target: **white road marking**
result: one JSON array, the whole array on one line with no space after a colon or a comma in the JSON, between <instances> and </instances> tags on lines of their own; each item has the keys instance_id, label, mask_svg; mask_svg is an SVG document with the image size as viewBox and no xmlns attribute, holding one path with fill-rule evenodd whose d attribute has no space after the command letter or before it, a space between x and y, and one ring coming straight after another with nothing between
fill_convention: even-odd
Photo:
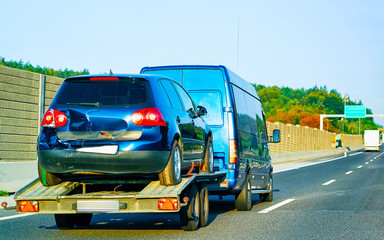
<instances>
[{"instance_id":1,"label":"white road marking","mask_svg":"<svg viewBox=\"0 0 384 240\"><path fill-rule=\"evenodd\" d=\"M366 165L370 163L369 162L365 162Z\"/></svg>"},{"instance_id":2,"label":"white road marking","mask_svg":"<svg viewBox=\"0 0 384 240\"><path fill-rule=\"evenodd\" d=\"M364 153L362 152L356 152L358 153L349 154L349 156L353 156L356 155Z\"/></svg>"},{"instance_id":3,"label":"white road marking","mask_svg":"<svg viewBox=\"0 0 384 240\"><path fill-rule=\"evenodd\" d=\"M337 180L331 180L327 182L322 184L324 186L328 185L336 181Z\"/></svg>"},{"instance_id":4,"label":"white road marking","mask_svg":"<svg viewBox=\"0 0 384 240\"><path fill-rule=\"evenodd\" d=\"M288 199L284 201L270 207L258 212L259 213L268 213L278 208L291 202L295 200L296 199Z\"/></svg>"},{"instance_id":5,"label":"white road marking","mask_svg":"<svg viewBox=\"0 0 384 240\"><path fill-rule=\"evenodd\" d=\"M369 160L372 162L373 162L373 160Z\"/></svg>"},{"instance_id":6,"label":"white road marking","mask_svg":"<svg viewBox=\"0 0 384 240\"><path fill-rule=\"evenodd\" d=\"M362 168L364 166L362 165L361 165L356 168Z\"/></svg>"},{"instance_id":7,"label":"white road marking","mask_svg":"<svg viewBox=\"0 0 384 240\"><path fill-rule=\"evenodd\" d=\"M349 171L345 173L347 175L351 174L353 171Z\"/></svg>"},{"instance_id":8,"label":"white road marking","mask_svg":"<svg viewBox=\"0 0 384 240\"><path fill-rule=\"evenodd\" d=\"M0 221L5 220L13 219L16 218L25 217L37 214L38 213L27 213L25 214L13 215L5 217L1 217L0 220Z\"/></svg>"}]
</instances>

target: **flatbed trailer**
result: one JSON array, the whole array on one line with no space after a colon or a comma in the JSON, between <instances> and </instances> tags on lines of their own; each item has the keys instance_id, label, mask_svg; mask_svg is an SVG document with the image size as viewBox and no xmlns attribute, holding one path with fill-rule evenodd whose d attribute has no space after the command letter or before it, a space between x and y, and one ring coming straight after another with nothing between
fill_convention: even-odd
<instances>
[{"instance_id":1,"label":"flatbed trailer","mask_svg":"<svg viewBox=\"0 0 384 240\"><path fill-rule=\"evenodd\" d=\"M196 230L198 226L206 226L208 221L209 208L208 191L207 185L218 185L225 180L226 172L218 172L207 174L195 174L187 177L183 177L181 183L174 186L162 186L159 181L140 181L120 180L73 182L63 182L57 185L48 187L43 186L38 178L18 191L15 195L16 206L9 207L6 203L2 203L3 207L8 210L15 210L20 213L32 212L42 214L54 214L57 225L59 229L70 229L76 226L86 226L90 224L93 213L154 213L179 212L180 218L180 223L183 230L190 231Z\"/></svg>"}]
</instances>

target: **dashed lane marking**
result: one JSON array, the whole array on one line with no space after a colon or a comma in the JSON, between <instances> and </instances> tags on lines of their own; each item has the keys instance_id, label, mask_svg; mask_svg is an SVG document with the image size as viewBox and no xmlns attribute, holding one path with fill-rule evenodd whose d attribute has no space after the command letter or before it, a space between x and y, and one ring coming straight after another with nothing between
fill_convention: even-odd
<instances>
[{"instance_id":1,"label":"dashed lane marking","mask_svg":"<svg viewBox=\"0 0 384 240\"><path fill-rule=\"evenodd\" d=\"M348 175L350 174L353 173L353 171L349 171L344 174Z\"/></svg>"},{"instance_id":2,"label":"dashed lane marking","mask_svg":"<svg viewBox=\"0 0 384 240\"><path fill-rule=\"evenodd\" d=\"M284 201L270 207L258 212L259 213L268 213L278 208L291 202L295 200L296 199L288 199Z\"/></svg>"},{"instance_id":3,"label":"dashed lane marking","mask_svg":"<svg viewBox=\"0 0 384 240\"><path fill-rule=\"evenodd\" d=\"M12 219L18 218L32 216L30 215L34 215L37 213L30 213L26 214L12 215L11 216L3 217L0 218L0 221Z\"/></svg>"},{"instance_id":4,"label":"dashed lane marking","mask_svg":"<svg viewBox=\"0 0 384 240\"><path fill-rule=\"evenodd\" d=\"M331 184L337 180L331 180L327 182L322 184L323 186L327 186L327 185Z\"/></svg>"},{"instance_id":5,"label":"dashed lane marking","mask_svg":"<svg viewBox=\"0 0 384 240\"><path fill-rule=\"evenodd\" d=\"M356 168L362 168L364 166L362 165L361 165Z\"/></svg>"}]
</instances>

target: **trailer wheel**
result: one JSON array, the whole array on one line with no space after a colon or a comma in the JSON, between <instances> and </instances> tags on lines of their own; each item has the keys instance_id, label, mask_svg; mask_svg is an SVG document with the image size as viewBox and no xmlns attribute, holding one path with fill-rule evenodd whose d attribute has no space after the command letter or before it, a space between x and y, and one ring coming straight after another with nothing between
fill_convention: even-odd
<instances>
[{"instance_id":1,"label":"trailer wheel","mask_svg":"<svg viewBox=\"0 0 384 240\"><path fill-rule=\"evenodd\" d=\"M212 140L210 137L207 142L206 153L205 151L204 160L204 164L202 167L202 172L208 173L212 173L213 171L214 164L213 147Z\"/></svg>"},{"instance_id":2,"label":"trailer wheel","mask_svg":"<svg viewBox=\"0 0 384 240\"><path fill-rule=\"evenodd\" d=\"M206 184L202 184L199 189L200 207L200 226L203 227L207 226L209 215L209 198L208 189L206 186Z\"/></svg>"},{"instance_id":3,"label":"trailer wheel","mask_svg":"<svg viewBox=\"0 0 384 240\"><path fill-rule=\"evenodd\" d=\"M62 182L62 180L55 175L46 171L45 168L44 170L40 164L38 164L38 170L39 178L43 186L53 186L58 184Z\"/></svg>"},{"instance_id":4,"label":"trailer wheel","mask_svg":"<svg viewBox=\"0 0 384 240\"><path fill-rule=\"evenodd\" d=\"M250 174L247 174L246 180L242 189L240 193L236 195L236 198L235 203L237 211L247 211L251 210L252 206L252 200L251 185L251 181Z\"/></svg>"},{"instance_id":5,"label":"trailer wheel","mask_svg":"<svg viewBox=\"0 0 384 240\"><path fill-rule=\"evenodd\" d=\"M184 231L193 231L197 229L199 225L200 211L200 204L199 193L197 188L195 184L193 184L188 195L189 199L188 205L184 207L180 210L180 222L181 226Z\"/></svg>"},{"instance_id":6,"label":"trailer wheel","mask_svg":"<svg viewBox=\"0 0 384 240\"><path fill-rule=\"evenodd\" d=\"M164 170L157 176L159 176L160 184L164 186L169 186L176 185L181 182L181 163L182 157L179 142L176 140L174 140L172 149L170 157L168 161L168 163Z\"/></svg>"},{"instance_id":7,"label":"trailer wheel","mask_svg":"<svg viewBox=\"0 0 384 240\"><path fill-rule=\"evenodd\" d=\"M89 225L92 219L92 213L83 213L81 214L76 214L75 217L75 224L80 227L85 227Z\"/></svg>"},{"instance_id":8,"label":"trailer wheel","mask_svg":"<svg viewBox=\"0 0 384 240\"><path fill-rule=\"evenodd\" d=\"M75 224L75 214L54 214L57 227L61 230L64 230L73 229L73 228Z\"/></svg>"},{"instance_id":9,"label":"trailer wheel","mask_svg":"<svg viewBox=\"0 0 384 240\"><path fill-rule=\"evenodd\" d=\"M273 198L273 175L271 174L267 187L268 188L266 189L271 191L268 193L258 195L260 196L260 200L263 202L272 202Z\"/></svg>"}]
</instances>

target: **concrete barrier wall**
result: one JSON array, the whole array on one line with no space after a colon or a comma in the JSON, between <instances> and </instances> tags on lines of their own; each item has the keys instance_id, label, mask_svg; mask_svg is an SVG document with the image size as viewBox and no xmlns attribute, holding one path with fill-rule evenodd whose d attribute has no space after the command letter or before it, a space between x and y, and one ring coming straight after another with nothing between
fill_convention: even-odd
<instances>
[{"instance_id":1,"label":"concrete barrier wall","mask_svg":"<svg viewBox=\"0 0 384 240\"><path fill-rule=\"evenodd\" d=\"M63 79L52 77L47 77L43 75L26 71L0 66L0 161L11 162L28 161L32 161L36 160L36 142L40 125L40 120L44 112L52 100Z\"/></svg>"},{"instance_id":2,"label":"concrete barrier wall","mask_svg":"<svg viewBox=\"0 0 384 240\"><path fill-rule=\"evenodd\" d=\"M276 123L267 122L268 135L271 136L274 129L281 129L281 143L274 143L270 144L270 149L272 154L283 153L291 153L308 152L330 150L335 149L336 145L336 140L337 134L325 131L321 131L315 128L305 127L298 125L286 124L275 122ZM340 138L342 142L342 147L360 147L362 144L362 136L358 135L340 134Z\"/></svg>"}]
</instances>

